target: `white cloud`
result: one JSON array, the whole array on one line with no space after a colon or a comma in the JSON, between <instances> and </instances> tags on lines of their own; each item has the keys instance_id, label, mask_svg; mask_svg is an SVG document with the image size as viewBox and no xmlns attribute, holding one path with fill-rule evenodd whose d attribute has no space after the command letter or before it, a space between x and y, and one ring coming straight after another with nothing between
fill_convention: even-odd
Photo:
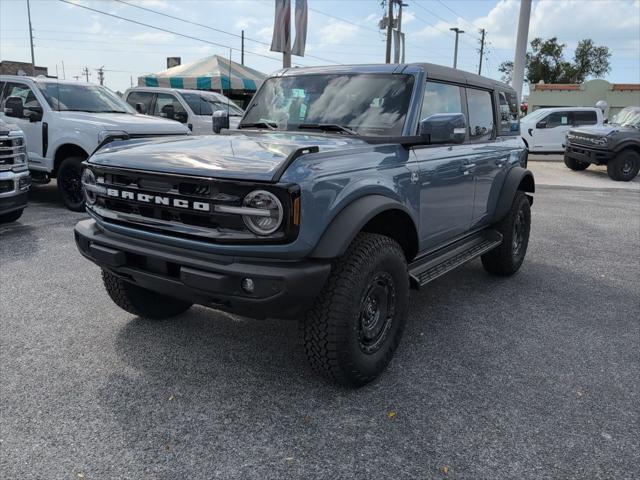
<instances>
[{"instance_id":1,"label":"white cloud","mask_svg":"<svg viewBox=\"0 0 640 480\"><path fill-rule=\"evenodd\" d=\"M323 45L329 45L342 44L348 40L352 39L356 34L358 30L358 26L335 20L331 20L318 30L319 37L319 43Z\"/></svg>"},{"instance_id":2,"label":"white cloud","mask_svg":"<svg viewBox=\"0 0 640 480\"><path fill-rule=\"evenodd\" d=\"M253 27L262 23L261 19L250 17L243 17L243 18L235 22L234 26L236 30L247 30L252 27Z\"/></svg>"},{"instance_id":3,"label":"white cloud","mask_svg":"<svg viewBox=\"0 0 640 480\"><path fill-rule=\"evenodd\" d=\"M412 11L408 11L405 13L403 13L402 20L402 24L404 25L408 23L413 22L416 18L415 13Z\"/></svg>"},{"instance_id":4,"label":"white cloud","mask_svg":"<svg viewBox=\"0 0 640 480\"><path fill-rule=\"evenodd\" d=\"M145 33L138 34L131 37L132 40L141 42L158 43L168 43L174 41L176 37L172 34L165 32L143 32Z\"/></svg>"}]
</instances>

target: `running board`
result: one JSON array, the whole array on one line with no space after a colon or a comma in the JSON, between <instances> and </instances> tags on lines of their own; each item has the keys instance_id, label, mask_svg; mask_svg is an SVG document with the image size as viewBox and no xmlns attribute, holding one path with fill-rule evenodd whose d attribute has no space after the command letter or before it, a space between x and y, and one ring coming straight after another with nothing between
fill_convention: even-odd
<instances>
[{"instance_id":1,"label":"running board","mask_svg":"<svg viewBox=\"0 0 640 480\"><path fill-rule=\"evenodd\" d=\"M409 265L410 280L412 287L417 288L423 286L441 276L471 260L472 260L497 247L502 243L502 235L498 232L491 229L487 229L460 240L448 246L442 248L417 260Z\"/></svg>"}]
</instances>

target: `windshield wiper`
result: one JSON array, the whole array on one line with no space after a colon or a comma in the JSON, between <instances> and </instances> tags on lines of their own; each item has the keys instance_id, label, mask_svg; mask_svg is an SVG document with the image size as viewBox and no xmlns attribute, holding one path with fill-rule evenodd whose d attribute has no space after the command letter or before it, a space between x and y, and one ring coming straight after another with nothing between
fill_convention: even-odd
<instances>
[{"instance_id":1,"label":"windshield wiper","mask_svg":"<svg viewBox=\"0 0 640 480\"><path fill-rule=\"evenodd\" d=\"M357 135L357 132L347 127L337 124L316 124L309 123L303 124L298 125L298 129L317 129L323 131L333 131L346 133L352 135Z\"/></svg>"},{"instance_id":2,"label":"windshield wiper","mask_svg":"<svg viewBox=\"0 0 640 480\"><path fill-rule=\"evenodd\" d=\"M247 128L266 128L270 130L276 130L278 125L274 122L261 121L263 122L247 123L241 123L238 127L238 129Z\"/></svg>"}]
</instances>

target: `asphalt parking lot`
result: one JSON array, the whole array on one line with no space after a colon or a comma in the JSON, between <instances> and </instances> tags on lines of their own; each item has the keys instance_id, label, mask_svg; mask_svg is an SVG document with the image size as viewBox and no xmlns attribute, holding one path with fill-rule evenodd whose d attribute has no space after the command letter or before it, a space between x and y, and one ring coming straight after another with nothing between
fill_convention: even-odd
<instances>
[{"instance_id":1,"label":"asphalt parking lot","mask_svg":"<svg viewBox=\"0 0 640 480\"><path fill-rule=\"evenodd\" d=\"M539 178L549 178L536 194L529 254L521 271L509 280L488 276L477 260L411 295L410 316L403 342L389 369L378 382L357 391L338 388L316 377L307 366L292 322L249 320L197 307L174 320L158 322L141 320L118 309L103 291L98 268L77 254L71 228L84 215L68 212L57 202L54 185L35 187L31 196L32 203L19 223L0 227L0 477L6 479L278 479L282 478L363 479L566 479L633 479L640 473L640 357L640 183L622 184L610 181L602 171L586 187L580 174L533 161L531 167Z\"/></svg>"}]
</instances>

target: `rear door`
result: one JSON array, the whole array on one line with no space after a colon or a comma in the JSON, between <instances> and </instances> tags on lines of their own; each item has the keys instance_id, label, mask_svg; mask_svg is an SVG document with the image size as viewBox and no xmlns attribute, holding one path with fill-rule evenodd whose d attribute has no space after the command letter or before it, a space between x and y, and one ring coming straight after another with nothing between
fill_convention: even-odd
<instances>
[{"instance_id":1,"label":"rear door","mask_svg":"<svg viewBox=\"0 0 640 480\"><path fill-rule=\"evenodd\" d=\"M572 126L576 127L585 126L596 125L598 122L597 113L593 110L580 110L572 112Z\"/></svg>"},{"instance_id":2,"label":"rear door","mask_svg":"<svg viewBox=\"0 0 640 480\"><path fill-rule=\"evenodd\" d=\"M536 127L534 133L534 139L536 150L550 152L559 152L563 151L563 145L566 134L571 127L572 123L572 112L568 110L564 111L558 111L550 113L545 119L539 121L538 124L542 123L545 128L540 128Z\"/></svg>"}]
</instances>

